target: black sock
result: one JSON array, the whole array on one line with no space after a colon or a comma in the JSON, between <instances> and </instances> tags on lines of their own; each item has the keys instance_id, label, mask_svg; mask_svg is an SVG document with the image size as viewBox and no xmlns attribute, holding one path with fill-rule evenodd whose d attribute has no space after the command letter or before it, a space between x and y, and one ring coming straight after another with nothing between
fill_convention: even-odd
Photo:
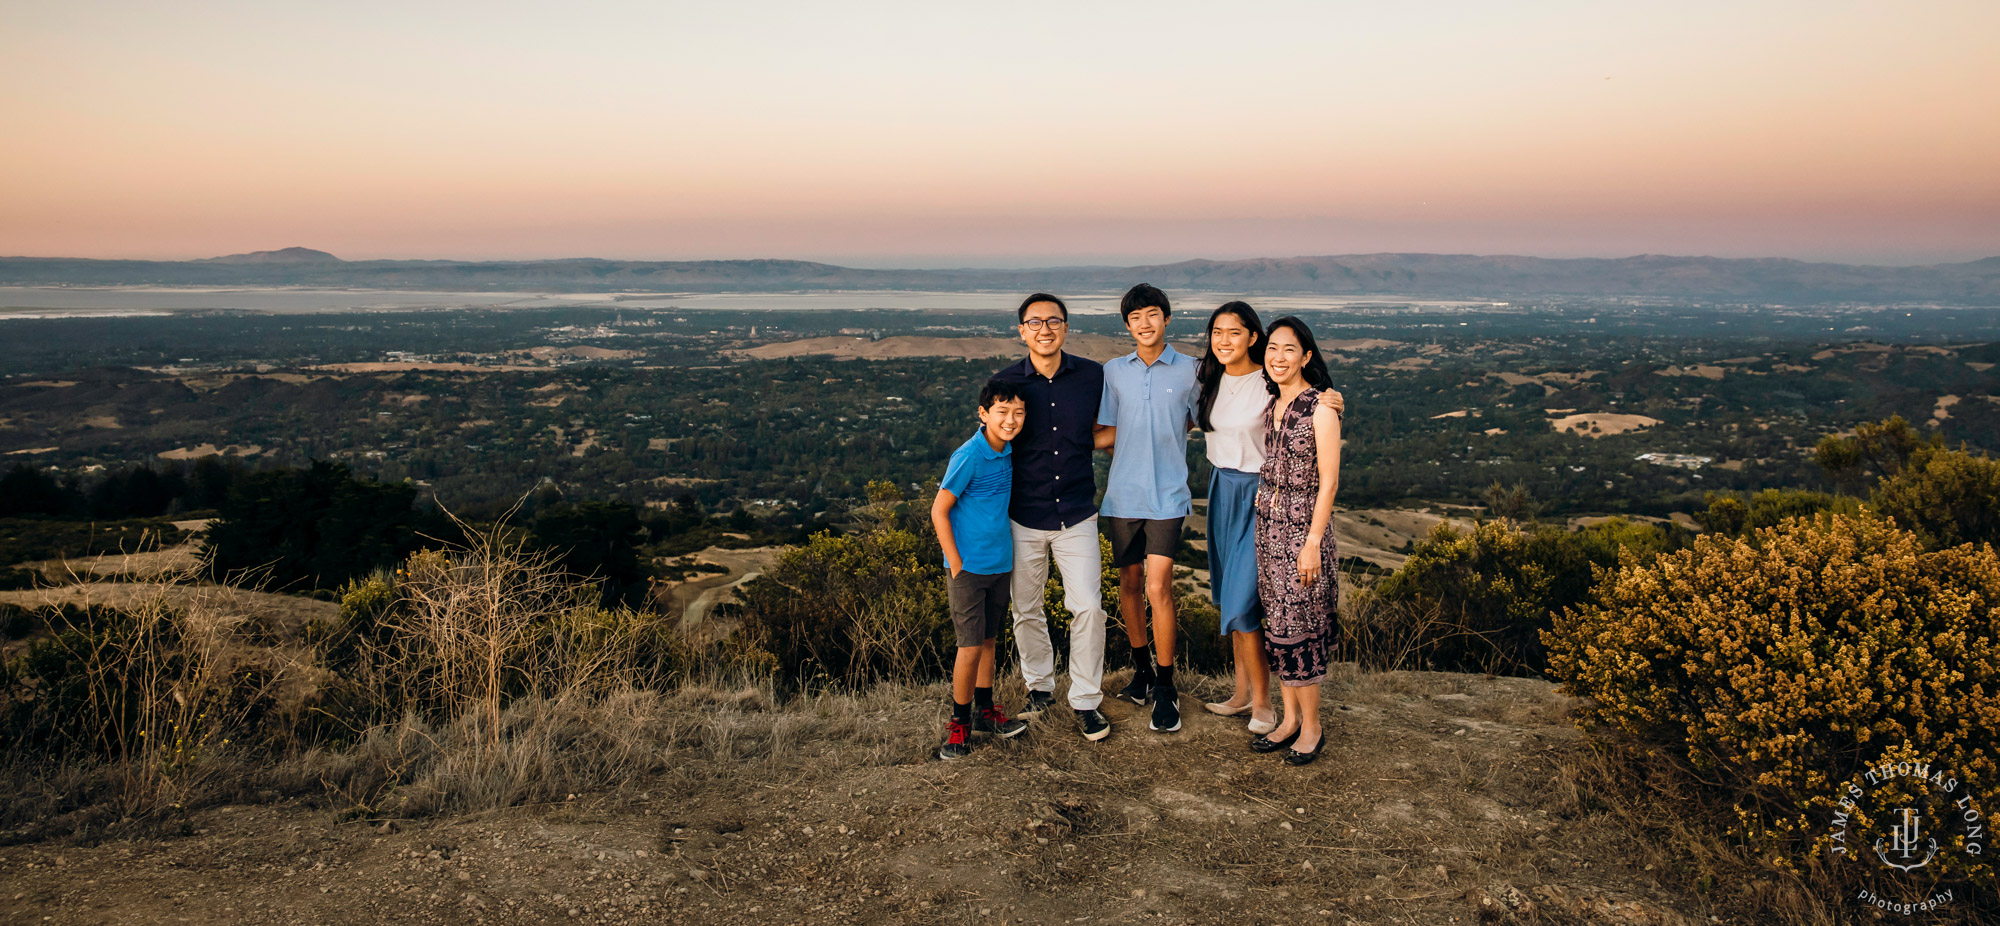
<instances>
[{"instance_id":1,"label":"black sock","mask_svg":"<svg viewBox=\"0 0 2000 926\"><path fill-rule=\"evenodd\" d=\"M993 707L993 689L989 687L975 687L973 704L976 709L982 711Z\"/></svg>"},{"instance_id":2,"label":"black sock","mask_svg":"<svg viewBox=\"0 0 2000 926\"><path fill-rule=\"evenodd\" d=\"M1172 687L1174 683L1174 666L1170 664L1155 667L1155 686Z\"/></svg>"},{"instance_id":3,"label":"black sock","mask_svg":"<svg viewBox=\"0 0 2000 926\"><path fill-rule=\"evenodd\" d=\"M972 706L968 703L959 703L954 700L953 707L953 718L957 721L964 724L970 724L972 713Z\"/></svg>"},{"instance_id":4,"label":"black sock","mask_svg":"<svg viewBox=\"0 0 2000 926\"><path fill-rule=\"evenodd\" d=\"M1149 646L1144 645L1133 646L1133 663L1135 670L1134 680L1154 678L1154 668Z\"/></svg>"}]
</instances>

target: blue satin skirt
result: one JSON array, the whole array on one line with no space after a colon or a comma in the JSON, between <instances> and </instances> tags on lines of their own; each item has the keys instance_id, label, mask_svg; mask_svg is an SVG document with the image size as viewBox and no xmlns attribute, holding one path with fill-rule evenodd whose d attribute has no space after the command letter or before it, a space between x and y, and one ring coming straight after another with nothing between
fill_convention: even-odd
<instances>
[{"instance_id":1,"label":"blue satin skirt","mask_svg":"<svg viewBox=\"0 0 2000 926\"><path fill-rule=\"evenodd\" d=\"M1211 480L1207 518L1211 597L1220 612L1221 633L1257 631L1261 629L1264 616L1257 588L1254 503L1260 480L1259 474L1217 467Z\"/></svg>"}]
</instances>

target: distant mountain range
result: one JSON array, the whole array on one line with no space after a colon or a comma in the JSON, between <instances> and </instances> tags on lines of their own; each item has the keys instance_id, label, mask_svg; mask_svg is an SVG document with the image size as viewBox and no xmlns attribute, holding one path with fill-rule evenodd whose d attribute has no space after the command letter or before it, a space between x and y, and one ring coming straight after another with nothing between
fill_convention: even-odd
<instances>
[{"instance_id":1,"label":"distant mountain range","mask_svg":"<svg viewBox=\"0 0 2000 926\"><path fill-rule=\"evenodd\" d=\"M1512 256L1390 254L1191 261L1138 267L1067 267L1019 270L872 270L793 260L637 261L586 259L515 261L342 260L324 251L294 247L200 260L158 261L0 257L0 285L106 285L317 286L388 289L568 292L882 290L1103 292L1144 280L1169 289L1232 293L1458 298L1627 297L1790 304L1853 303L1939 303L2000 306L2000 257L1963 263L1902 267L1815 263L1784 259L1735 259L1646 255L1614 259L1554 259Z\"/></svg>"}]
</instances>

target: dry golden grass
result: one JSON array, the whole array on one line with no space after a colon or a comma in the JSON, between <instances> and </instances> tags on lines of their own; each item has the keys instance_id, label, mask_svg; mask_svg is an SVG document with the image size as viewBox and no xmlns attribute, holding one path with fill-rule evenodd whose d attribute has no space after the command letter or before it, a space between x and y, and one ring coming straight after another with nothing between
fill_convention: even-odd
<instances>
[{"instance_id":1,"label":"dry golden grass","mask_svg":"<svg viewBox=\"0 0 2000 926\"><path fill-rule=\"evenodd\" d=\"M1551 420L1553 430L1591 437L1614 435L1658 425L1661 421L1644 415L1601 413L1575 414Z\"/></svg>"}]
</instances>

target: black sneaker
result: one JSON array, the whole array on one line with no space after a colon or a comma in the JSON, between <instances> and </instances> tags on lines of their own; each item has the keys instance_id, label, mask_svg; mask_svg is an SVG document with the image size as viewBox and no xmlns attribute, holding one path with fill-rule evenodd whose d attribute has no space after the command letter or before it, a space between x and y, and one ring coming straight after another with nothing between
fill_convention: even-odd
<instances>
[{"instance_id":1,"label":"black sneaker","mask_svg":"<svg viewBox=\"0 0 2000 926\"><path fill-rule=\"evenodd\" d=\"M967 756L971 751L969 743L970 727L954 718L947 723L947 739L937 752L938 757L945 760L958 759Z\"/></svg>"},{"instance_id":2,"label":"black sneaker","mask_svg":"<svg viewBox=\"0 0 2000 926\"><path fill-rule=\"evenodd\" d=\"M1019 717L1025 718L1038 716L1055 704L1054 693L1037 690L1029 690L1026 703L1018 713Z\"/></svg>"},{"instance_id":3,"label":"black sneaker","mask_svg":"<svg viewBox=\"0 0 2000 926\"><path fill-rule=\"evenodd\" d=\"M1150 673L1142 674L1135 671L1131 681L1116 695L1120 698L1142 706L1150 702L1153 685L1153 679Z\"/></svg>"},{"instance_id":4,"label":"black sneaker","mask_svg":"<svg viewBox=\"0 0 2000 926\"><path fill-rule=\"evenodd\" d=\"M1107 737L1111 730L1111 724L1098 709L1080 709L1075 712L1084 738L1090 741L1099 741Z\"/></svg>"},{"instance_id":5,"label":"black sneaker","mask_svg":"<svg viewBox=\"0 0 2000 926\"><path fill-rule=\"evenodd\" d=\"M1158 685L1153 688L1153 707L1150 725L1151 730L1162 732L1175 732L1181 729L1181 720L1177 702L1177 692L1172 685Z\"/></svg>"},{"instance_id":6,"label":"black sneaker","mask_svg":"<svg viewBox=\"0 0 2000 926\"><path fill-rule=\"evenodd\" d=\"M994 735L1000 738L1010 738L1024 732L1028 727L1027 722L1019 719L1009 719L1002 709L996 705L977 712L974 717L973 728L974 732Z\"/></svg>"}]
</instances>

